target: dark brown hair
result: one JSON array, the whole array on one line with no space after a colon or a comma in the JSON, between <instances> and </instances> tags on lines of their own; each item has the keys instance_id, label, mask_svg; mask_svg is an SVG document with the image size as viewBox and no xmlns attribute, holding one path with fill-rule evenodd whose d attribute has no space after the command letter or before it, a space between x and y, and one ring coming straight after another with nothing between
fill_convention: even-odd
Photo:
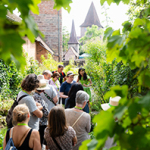
<instances>
[{"instance_id":1,"label":"dark brown hair","mask_svg":"<svg viewBox=\"0 0 150 150\"><path fill-rule=\"evenodd\" d=\"M60 106L54 106L51 110L48 117L48 127L50 130L50 136L53 137L63 136L65 132L68 128L66 125L66 120L65 115L64 108Z\"/></svg>"},{"instance_id":2,"label":"dark brown hair","mask_svg":"<svg viewBox=\"0 0 150 150\"><path fill-rule=\"evenodd\" d=\"M22 80L21 86L23 90L27 91L31 91L39 87L39 83L38 85L39 81L37 78L37 75L33 74L28 74L30 75L27 75L23 81Z\"/></svg>"},{"instance_id":3,"label":"dark brown hair","mask_svg":"<svg viewBox=\"0 0 150 150\"><path fill-rule=\"evenodd\" d=\"M61 75L57 72L55 72L54 74L53 72L52 78L54 78Z\"/></svg>"}]
</instances>

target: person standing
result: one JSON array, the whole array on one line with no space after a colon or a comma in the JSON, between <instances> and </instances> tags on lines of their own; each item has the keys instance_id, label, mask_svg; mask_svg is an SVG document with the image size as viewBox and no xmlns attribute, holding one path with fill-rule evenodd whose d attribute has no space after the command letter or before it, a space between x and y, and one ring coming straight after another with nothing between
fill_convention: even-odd
<instances>
[{"instance_id":1,"label":"person standing","mask_svg":"<svg viewBox=\"0 0 150 150\"><path fill-rule=\"evenodd\" d=\"M41 96L48 105L48 110L50 113L51 108L53 108L57 103L58 102L57 93L53 86L48 84L48 83L49 81L48 82L47 77L45 75L44 78L45 80L46 78L49 89L44 90L44 92L40 93Z\"/></svg>"},{"instance_id":2,"label":"person standing","mask_svg":"<svg viewBox=\"0 0 150 150\"><path fill-rule=\"evenodd\" d=\"M56 90L58 99L59 99L60 95L59 97L60 93L59 95L60 87L60 83L58 79L59 79L60 75L58 72L54 72L56 73L53 73L52 77L49 81L49 84L53 86L55 89Z\"/></svg>"},{"instance_id":3,"label":"person standing","mask_svg":"<svg viewBox=\"0 0 150 150\"><path fill-rule=\"evenodd\" d=\"M91 101L91 92L90 87L92 84L92 82L90 78L86 73L84 68L79 68L78 73L78 77L77 82L79 82L83 85L84 91L88 93L90 97L89 96L89 101Z\"/></svg>"},{"instance_id":4,"label":"person standing","mask_svg":"<svg viewBox=\"0 0 150 150\"><path fill-rule=\"evenodd\" d=\"M53 73L58 72L60 75L59 79L60 85L66 80L66 75L63 71L64 67L63 65L58 65L58 70L56 71L51 72Z\"/></svg>"},{"instance_id":5,"label":"person standing","mask_svg":"<svg viewBox=\"0 0 150 150\"><path fill-rule=\"evenodd\" d=\"M16 122L16 126L13 127L8 129L4 139L3 148L3 150L13 149L11 146L11 149L8 140L9 141L10 138L12 138L14 145L17 149L18 150L41 150L40 139L39 132L37 130L33 129L28 126L28 123L30 119L30 115L29 108L24 104L20 104L16 106L13 111L13 122ZM8 143L8 146L7 144Z\"/></svg>"},{"instance_id":6,"label":"person standing","mask_svg":"<svg viewBox=\"0 0 150 150\"><path fill-rule=\"evenodd\" d=\"M46 80L50 80L50 79L52 75L51 71L47 70L44 70L42 74Z\"/></svg>"},{"instance_id":7,"label":"person standing","mask_svg":"<svg viewBox=\"0 0 150 150\"><path fill-rule=\"evenodd\" d=\"M77 142L76 134L74 130L71 126L67 126L66 123L66 119L65 115L64 108L60 106L56 106L51 109L51 110L48 117L48 125L46 129L45 130L44 137L46 141L47 145L47 147L51 150L72 150L75 145Z\"/></svg>"},{"instance_id":8,"label":"person standing","mask_svg":"<svg viewBox=\"0 0 150 150\"><path fill-rule=\"evenodd\" d=\"M47 125L48 115L49 114L48 110L47 106L48 107L44 100L42 98L40 94L41 93L45 91L43 90L49 89L48 84L47 86L46 80L45 80L43 75L38 75L37 77L39 81L39 86L35 91L34 95L33 96L34 100L42 105L43 109L42 108L43 116L40 120L39 127L40 138L41 146L42 146L44 138L44 131Z\"/></svg>"},{"instance_id":9,"label":"person standing","mask_svg":"<svg viewBox=\"0 0 150 150\"><path fill-rule=\"evenodd\" d=\"M24 80L23 80L21 84L22 90L23 91L20 91L17 97L17 101L21 96L26 95L28 96L22 98L19 102L19 104L23 104L25 103L29 109L30 114L29 127L31 127L33 129L39 130L39 118L42 118L43 114L42 110L43 108L40 103L36 103L33 97L30 95L32 91L39 87L39 80L37 79L37 75L33 74L30 74L26 76Z\"/></svg>"},{"instance_id":10,"label":"person standing","mask_svg":"<svg viewBox=\"0 0 150 150\"><path fill-rule=\"evenodd\" d=\"M77 83L74 81L73 81L75 73L74 75L72 71L68 71L67 74L67 80L64 82L62 84L60 88L60 96L62 99L62 104L65 105L65 99L68 98L68 93L73 83Z\"/></svg>"},{"instance_id":11,"label":"person standing","mask_svg":"<svg viewBox=\"0 0 150 150\"><path fill-rule=\"evenodd\" d=\"M89 96L85 91L79 90L76 95L76 106L73 108L69 109L65 109L66 121L69 126L72 126L76 133L77 137L77 141L78 141L74 148L72 149L74 150L78 150L82 142L85 141L85 140L90 138L88 134L90 132L91 124L91 118L89 114L83 111L83 109L86 105L87 101L89 100Z\"/></svg>"},{"instance_id":12,"label":"person standing","mask_svg":"<svg viewBox=\"0 0 150 150\"><path fill-rule=\"evenodd\" d=\"M68 94L68 98L66 99L65 100L65 109L70 108L71 108L75 107L76 103L75 98L76 100L76 93L80 90L84 91L82 84L78 83L73 83L75 84L72 84L71 88ZM84 111L88 113L89 113L89 107L87 103L86 105L83 109L83 111Z\"/></svg>"}]
</instances>

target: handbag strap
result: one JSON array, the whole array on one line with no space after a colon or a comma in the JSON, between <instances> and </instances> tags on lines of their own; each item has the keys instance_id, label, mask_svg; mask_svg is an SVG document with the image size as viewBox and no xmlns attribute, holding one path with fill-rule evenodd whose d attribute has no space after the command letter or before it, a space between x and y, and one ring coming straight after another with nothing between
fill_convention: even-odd
<instances>
[{"instance_id":1,"label":"handbag strap","mask_svg":"<svg viewBox=\"0 0 150 150\"><path fill-rule=\"evenodd\" d=\"M14 126L11 130L11 133L10 138L12 138L13 130Z\"/></svg>"},{"instance_id":2,"label":"handbag strap","mask_svg":"<svg viewBox=\"0 0 150 150\"><path fill-rule=\"evenodd\" d=\"M57 143L56 139L52 137L53 140L56 145L59 149L59 150L63 150L62 149L58 143Z\"/></svg>"},{"instance_id":3,"label":"handbag strap","mask_svg":"<svg viewBox=\"0 0 150 150\"><path fill-rule=\"evenodd\" d=\"M84 113L84 111L77 119L72 126L73 127L78 121L80 119Z\"/></svg>"},{"instance_id":4,"label":"handbag strap","mask_svg":"<svg viewBox=\"0 0 150 150\"><path fill-rule=\"evenodd\" d=\"M54 102L47 93L44 92L46 91L43 92L44 94L47 98L48 99L56 106L57 104L54 103Z\"/></svg>"},{"instance_id":5,"label":"handbag strap","mask_svg":"<svg viewBox=\"0 0 150 150\"><path fill-rule=\"evenodd\" d=\"M24 97L29 96L27 95L22 95L18 100L18 102ZM18 96L17 95L17 97L18 97Z\"/></svg>"},{"instance_id":6,"label":"handbag strap","mask_svg":"<svg viewBox=\"0 0 150 150\"><path fill-rule=\"evenodd\" d=\"M20 143L18 147L20 147L24 138L30 129L31 128L29 128L22 137L19 143ZM11 133L10 138L12 138L13 133L13 129L14 127L11 129Z\"/></svg>"}]
</instances>

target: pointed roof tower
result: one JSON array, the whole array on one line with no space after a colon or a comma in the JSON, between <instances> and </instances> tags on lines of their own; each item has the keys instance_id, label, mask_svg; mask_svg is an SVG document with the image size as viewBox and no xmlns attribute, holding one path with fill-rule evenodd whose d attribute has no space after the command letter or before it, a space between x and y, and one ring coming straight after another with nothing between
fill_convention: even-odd
<instances>
[{"instance_id":1,"label":"pointed roof tower","mask_svg":"<svg viewBox=\"0 0 150 150\"><path fill-rule=\"evenodd\" d=\"M68 44L78 44L78 39L77 41L76 33L75 29L74 20L72 20L72 27L70 37Z\"/></svg>"},{"instance_id":2,"label":"pointed roof tower","mask_svg":"<svg viewBox=\"0 0 150 150\"><path fill-rule=\"evenodd\" d=\"M103 28L103 27L100 23L96 10L93 2L92 2L88 12L86 18L84 22L80 27L89 27L90 26L91 27L93 25L97 25L99 27Z\"/></svg>"}]
</instances>

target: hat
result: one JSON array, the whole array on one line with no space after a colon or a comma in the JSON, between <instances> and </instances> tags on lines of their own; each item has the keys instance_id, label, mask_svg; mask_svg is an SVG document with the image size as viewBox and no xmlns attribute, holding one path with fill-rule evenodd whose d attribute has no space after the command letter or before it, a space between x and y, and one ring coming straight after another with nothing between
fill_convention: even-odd
<instances>
[{"instance_id":1,"label":"hat","mask_svg":"<svg viewBox=\"0 0 150 150\"><path fill-rule=\"evenodd\" d=\"M89 96L85 91L79 90L76 94L76 103L81 104L83 104L84 101L89 101Z\"/></svg>"},{"instance_id":2,"label":"hat","mask_svg":"<svg viewBox=\"0 0 150 150\"><path fill-rule=\"evenodd\" d=\"M43 75L38 75L37 78L39 81L39 87L35 90L44 90L49 89L48 84L47 86L47 81L45 80Z\"/></svg>"},{"instance_id":3,"label":"hat","mask_svg":"<svg viewBox=\"0 0 150 150\"><path fill-rule=\"evenodd\" d=\"M68 71L67 73L67 77L70 76L74 75L73 76L78 74L72 74L74 73L72 71Z\"/></svg>"},{"instance_id":4,"label":"hat","mask_svg":"<svg viewBox=\"0 0 150 150\"><path fill-rule=\"evenodd\" d=\"M113 106L118 106L119 102L119 100L122 98L119 96L117 96L113 98L111 97L110 96L109 103L101 104L102 109L105 110L106 110Z\"/></svg>"}]
</instances>

